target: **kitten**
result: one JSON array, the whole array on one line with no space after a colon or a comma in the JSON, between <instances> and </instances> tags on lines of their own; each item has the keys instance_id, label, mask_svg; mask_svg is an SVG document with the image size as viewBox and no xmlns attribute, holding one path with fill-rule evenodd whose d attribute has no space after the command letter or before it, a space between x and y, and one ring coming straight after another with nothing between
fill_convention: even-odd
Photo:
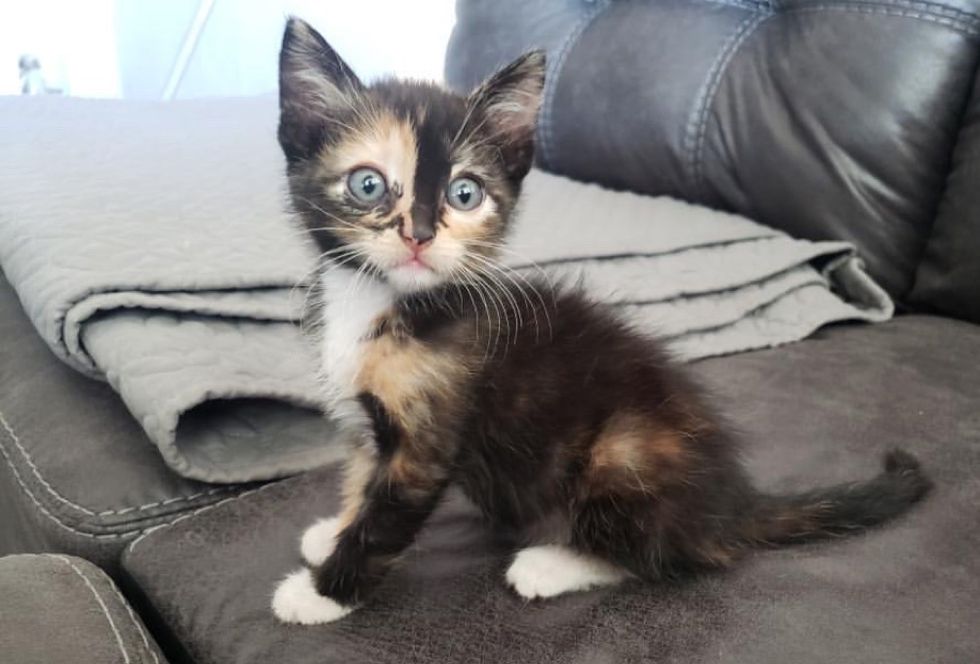
<instances>
[{"instance_id":1,"label":"kitten","mask_svg":"<svg viewBox=\"0 0 980 664\"><path fill-rule=\"evenodd\" d=\"M337 620L362 603L396 557L409 545L450 482L458 483L496 531L521 545L506 573L506 582L524 598L541 598L636 579L654 580L696 570L728 567L751 548L856 532L902 513L931 486L912 456L897 450L886 455L882 473L869 481L789 496L764 495L753 489L738 461L736 442L687 376L671 363L660 346L578 291L531 282L502 268L497 259L533 156L533 135L545 74L544 55L532 51L502 69L466 98L424 83L385 81L366 87L311 26L292 18L287 25L280 59L281 145L284 151L293 206L324 256L318 287L323 378L332 414L357 442L346 470L341 514L314 524L301 538L301 553L309 565L281 582L273 599L273 611L283 621L311 624Z\"/></svg>"}]
</instances>

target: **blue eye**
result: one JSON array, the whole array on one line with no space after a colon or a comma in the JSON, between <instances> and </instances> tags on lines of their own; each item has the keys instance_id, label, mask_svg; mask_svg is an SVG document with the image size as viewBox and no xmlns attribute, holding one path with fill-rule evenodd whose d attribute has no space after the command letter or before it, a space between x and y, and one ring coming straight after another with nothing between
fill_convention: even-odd
<instances>
[{"instance_id":1,"label":"blue eye","mask_svg":"<svg viewBox=\"0 0 980 664\"><path fill-rule=\"evenodd\" d=\"M349 176L347 182L349 191L357 200L367 203L374 203L379 201L384 195L387 189L385 179L380 172L372 168L365 167L354 170Z\"/></svg>"},{"instance_id":2,"label":"blue eye","mask_svg":"<svg viewBox=\"0 0 980 664\"><path fill-rule=\"evenodd\" d=\"M463 211L468 211L477 208L483 200L484 196L484 192L482 187L475 179L467 177L460 177L451 181L447 189L447 201L454 208Z\"/></svg>"}]
</instances>

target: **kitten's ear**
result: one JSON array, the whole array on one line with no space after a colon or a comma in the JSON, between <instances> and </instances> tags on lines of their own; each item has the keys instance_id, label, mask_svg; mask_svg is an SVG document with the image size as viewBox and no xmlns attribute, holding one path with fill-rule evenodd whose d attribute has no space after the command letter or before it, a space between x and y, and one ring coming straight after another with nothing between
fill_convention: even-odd
<instances>
[{"instance_id":1,"label":"kitten's ear","mask_svg":"<svg viewBox=\"0 0 980 664\"><path fill-rule=\"evenodd\" d=\"M469 100L475 121L484 123L482 130L489 141L499 149L503 157L508 176L513 180L519 180L527 174L533 162L535 126L545 79L546 63L544 51L536 50L523 55L497 72L471 94Z\"/></svg>"},{"instance_id":2,"label":"kitten's ear","mask_svg":"<svg viewBox=\"0 0 980 664\"><path fill-rule=\"evenodd\" d=\"M279 140L289 162L312 156L321 146L329 132L336 130L340 117L350 110L355 99L364 88L352 70L329 45L320 34L307 23L295 17L290 17L285 28L280 55L279 80L280 110Z\"/></svg>"}]
</instances>

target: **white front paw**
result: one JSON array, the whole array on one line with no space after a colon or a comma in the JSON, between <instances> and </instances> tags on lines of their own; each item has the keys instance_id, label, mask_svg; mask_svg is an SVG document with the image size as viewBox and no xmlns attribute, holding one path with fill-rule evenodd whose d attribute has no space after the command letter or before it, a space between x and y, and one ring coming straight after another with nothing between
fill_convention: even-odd
<instances>
[{"instance_id":1,"label":"white front paw","mask_svg":"<svg viewBox=\"0 0 980 664\"><path fill-rule=\"evenodd\" d=\"M276 588L272 601L272 609L277 618L282 622L309 625L328 623L338 620L351 612L353 607L344 606L330 598L319 594L316 589L313 574L309 569L303 568L288 575Z\"/></svg>"},{"instance_id":2,"label":"white front paw","mask_svg":"<svg viewBox=\"0 0 980 664\"><path fill-rule=\"evenodd\" d=\"M335 547L336 539L340 529L339 517L319 519L315 524L306 529L301 538L300 549L303 559L310 565L316 567L322 565L332 553Z\"/></svg>"}]
</instances>

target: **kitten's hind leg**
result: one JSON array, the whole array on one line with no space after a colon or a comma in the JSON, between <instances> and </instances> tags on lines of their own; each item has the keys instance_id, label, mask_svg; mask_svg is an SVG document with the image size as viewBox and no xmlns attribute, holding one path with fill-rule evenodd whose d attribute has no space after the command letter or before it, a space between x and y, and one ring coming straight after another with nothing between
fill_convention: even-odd
<instances>
[{"instance_id":1,"label":"kitten's hind leg","mask_svg":"<svg viewBox=\"0 0 980 664\"><path fill-rule=\"evenodd\" d=\"M546 598L570 592L582 591L602 586L616 585L629 577L629 572L599 557L563 545L540 545L525 548L519 551L506 573L506 581L518 594L527 599Z\"/></svg>"}]
</instances>

